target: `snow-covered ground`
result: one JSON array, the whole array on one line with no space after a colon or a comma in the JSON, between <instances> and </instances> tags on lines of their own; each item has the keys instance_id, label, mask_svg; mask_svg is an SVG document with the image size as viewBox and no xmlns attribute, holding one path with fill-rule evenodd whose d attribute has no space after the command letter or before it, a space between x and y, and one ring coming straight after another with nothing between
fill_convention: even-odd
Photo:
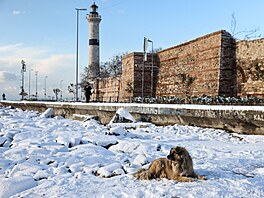
<instances>
[{"instance_id":1,"label":"snow-covered ground","mask_svg":"<svg viewBox=\"0 0 264 198\"><path fill-rule=\"evenodd\" d=\"M249 136L227 133L223 130L209 129L179 125L159 127L154 125L146 125L142 128L136 127L127 130L117 124L111 128L101 125L94 120L84 122L65 119L59 117L47 118L52 112L48 111L43 114L36 112L0 107L0 197L108 197L220 197L264 197L264 136ZM199 175L206 175L208 180L189 183L181 183L164 179L160 180L142 181L135 180L130 174L143 166L148 166L151 161L157 158L167 156L171 147L184 146L192 156L195 170Z\"/></svg>"}]
</instances>

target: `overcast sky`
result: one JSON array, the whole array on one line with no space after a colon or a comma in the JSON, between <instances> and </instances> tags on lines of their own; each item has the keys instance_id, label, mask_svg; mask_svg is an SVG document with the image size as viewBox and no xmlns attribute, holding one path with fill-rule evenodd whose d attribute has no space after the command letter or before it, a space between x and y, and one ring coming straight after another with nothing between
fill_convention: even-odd
<instances>
[{"instance_id":1,"label":"overcast sky","mask_svg":"<svg viewBox=\"0 0 264 198\"><path fill-rule=\"evenodd\" d=\"M66 90L68 85L75 82L76 32L76 13L75 8L87 8L88 10L80 13L79 40L79 71L82 72L88 61L88 25L86 16L93 1L83 0L0 0L0 94L5 93L7 98L13 100L20 99L19 95L21 83L21 60L26 61L27 69L25 76L25 91L28 92L29 69L34 69L31 73L31 93L35 93L35 71L38 71L38 93L40 97L44 97L44 80L47 75L47 96L55 96L51 89L63 87L63 97L70 97ZM164 1L154 0L96 0L102 20L100 26L100 51L101 61L106 61L114 55L125 52L142 51L143 37L147 37L154 42L154 48L167 48L222 29L229 31L231 30L232 15L234 12L237 23L235 32L247 31L257 29L257 34L264 35L264 0L168 0ZM236 35L239 39L243 39L245 34Z\"/></svg>"}]
</instances>

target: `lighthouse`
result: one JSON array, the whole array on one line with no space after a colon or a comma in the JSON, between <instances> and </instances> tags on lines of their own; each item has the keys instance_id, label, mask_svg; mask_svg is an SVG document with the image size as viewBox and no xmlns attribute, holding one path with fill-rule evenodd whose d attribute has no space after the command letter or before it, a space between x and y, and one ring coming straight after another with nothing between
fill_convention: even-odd
<instances>
[{"instance_id":1,"label":"lighthouse","mask_svg":"<svg viewBox=\"0 0 264 198\"><path fill-rule=\"evenodd\" d=\"M99 24L101 20L101 16L99 15L97 11L98 7L94 2L90 7L90 12L87 16L87 18L89 25L89 43L88 62L88 81L92 83L93 85L96 81L96 79L99 75L100 70L99 69L100 58L99 43Z\"/></svg>"}]
</instances>

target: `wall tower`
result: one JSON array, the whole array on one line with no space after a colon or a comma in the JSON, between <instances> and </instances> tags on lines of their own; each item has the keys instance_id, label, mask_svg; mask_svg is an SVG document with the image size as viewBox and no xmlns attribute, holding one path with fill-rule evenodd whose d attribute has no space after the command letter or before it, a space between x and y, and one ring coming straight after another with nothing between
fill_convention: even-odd
<instances>
[{"instance_id":1,"label":"wall tower","mask_svg":"<svg viewBox=\"0 0 264 198\"><path fill-rule=\"evenodd\" d=\"M101 20L101 16L98 14L97 10L98 6L94 3L93 3L90 8L90 12L87 16L87 18L89 25L89 41L88 68L88 81L92 83L93 85L96 81L96 79L99 75L100 52L99 49L99 24Z\"/></svg>"}]
</instances>

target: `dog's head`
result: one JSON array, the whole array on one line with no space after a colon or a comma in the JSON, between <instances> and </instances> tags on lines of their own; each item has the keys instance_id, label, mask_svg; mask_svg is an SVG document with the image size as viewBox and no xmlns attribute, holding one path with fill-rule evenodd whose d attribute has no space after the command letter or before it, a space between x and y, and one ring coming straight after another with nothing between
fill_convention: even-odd
<instances>
[{"instance_id":1,"label":"dog's head","mask_svg":"<svg viewBox=\"0 0 264 198\"><path fill-rule=\"evenodd\" d=\"M167 159L174 161L182 161L185 155L186 149L183 147L177 146L179 147L171 148L169 155L168 154Z\"/></svg>"}]
</instances>

